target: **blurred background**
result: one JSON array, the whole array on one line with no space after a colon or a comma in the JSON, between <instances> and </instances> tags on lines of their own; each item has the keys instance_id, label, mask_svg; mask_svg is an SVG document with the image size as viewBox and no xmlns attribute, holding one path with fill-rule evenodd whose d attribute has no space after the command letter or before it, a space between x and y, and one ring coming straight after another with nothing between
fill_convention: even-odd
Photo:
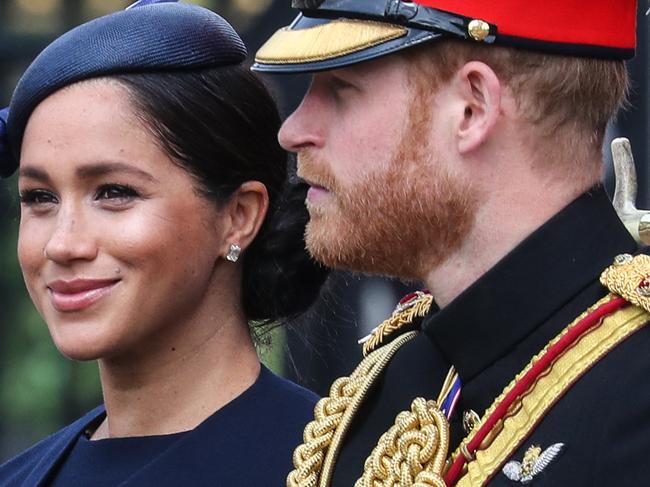
<instances>
[{"instance_id":1,"label":"blurred background","mask_svg":"<svg viewBox=\"0 0 650 487\"><path fill-rule=\"evenodd\" d=\"M75 363L61 357L51 342L45 326L29 301L18 266L15 247L19 214L15 178L0 182L0 462L61 427L102 401L95 363ZM389 315L398 299L411 288L394 281L335 273L331 277L322 298L310 313L289 329L276 333L271 345L261 350L265 362L278 372L324 394L333 379L350 371L360 356L358 340ZM132 2L128 0L0 0L0 108L8 105L12 90L21 74L37 54L60 33L95 17L124 8ZM639 10L639 49L636 59L628 64L633 80L630 107L610 130L610 137L624 135L630 138L635 152L639 182L639 207L648 208L649 186L647 163L650 149L648 141L648 18ZM185 0L213 9L229 20L241 34L252 54L277 28L288 24L294 17L287 0ZM281 77L268 79L285 116L299 101L309 81L306 77ZM612 190L611 170L608 164L607 187Z\"/></svg>"}]
</instances>

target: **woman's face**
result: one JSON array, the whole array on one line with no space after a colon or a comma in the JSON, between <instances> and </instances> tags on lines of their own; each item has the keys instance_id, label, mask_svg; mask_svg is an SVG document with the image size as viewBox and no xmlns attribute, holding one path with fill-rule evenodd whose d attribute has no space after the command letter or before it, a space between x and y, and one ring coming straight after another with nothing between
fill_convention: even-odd
<instances>
[{"instance_id":1,"label":"woman's face","mask_svg":"<svg viewBox=\"0 0 650 487\"><path fill-rule=\"evenodd\" d=\"M27 287L33 301L46 322L56 345L67 356L80 360L114 357L141 351L141 345L158 341L161 335L183 336L176 329L198 312L214 288L214 270L226 245L223 235L223 215L210 202L198 195L188 173L173 163L134 115L125 88L114 82L96 80L70 86L50 96L35 109L25 131L19 173L21 216L18 246L19 260Z\"/></svg>"}]
</instances>

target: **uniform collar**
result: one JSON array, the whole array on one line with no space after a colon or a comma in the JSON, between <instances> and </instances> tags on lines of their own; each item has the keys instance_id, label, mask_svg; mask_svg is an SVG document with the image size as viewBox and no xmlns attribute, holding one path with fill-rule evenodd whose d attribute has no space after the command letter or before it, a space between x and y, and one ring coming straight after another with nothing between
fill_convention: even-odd
<instances>
[{"instance_id":1,"label":"uniform collar","mask_svg":"<svg viewBox=\"0 0 650 487\"><path fill-rule=\"evenodd\" d=\"M445 308L428 318L423 325L424 332L455 366L463 382L468 382L483 370L503 356L546 321L553 312L594 281L605 267L611 264L614 255L626 252L633 253L638 246L620 222L603 188L597 187L578 198L532 234Z\"/></svg>"}]
</instances>

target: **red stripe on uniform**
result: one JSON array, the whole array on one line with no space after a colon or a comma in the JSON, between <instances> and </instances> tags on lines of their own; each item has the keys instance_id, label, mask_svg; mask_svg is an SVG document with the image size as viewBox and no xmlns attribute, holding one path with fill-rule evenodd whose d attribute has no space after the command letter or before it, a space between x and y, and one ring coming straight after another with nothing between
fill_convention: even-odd
<instances>
[{"instance_id":1,"label":"red stripe on uniform","mask_svg":"<svg viewBox=\"0 0 650 487\"><path fill-rule=\"evenodd\" d=\"M513 402L530 388L541 374L550 367L555 360L570 347L585 333L593 327L599 324L604 317L630 304L619 296L614 299L604 304L580 321L563 336L557 343L550 347L547 351L514 386L484 423L472 440L468 443L467 448L469 452L474 453L498 421L504 418ZM452 487L457 482L466 461L465 457L460 453L445 476L445 482L448 487Z\"/></svg>"}]
</instances>

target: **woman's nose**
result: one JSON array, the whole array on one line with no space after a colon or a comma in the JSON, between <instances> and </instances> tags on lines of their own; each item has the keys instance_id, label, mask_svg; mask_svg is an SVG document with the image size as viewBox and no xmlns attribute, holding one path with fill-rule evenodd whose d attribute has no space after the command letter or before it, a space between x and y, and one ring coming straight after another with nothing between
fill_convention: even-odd
<instances>
[{"instance_id":1,"label":"woman's nose","mask_svg":"<svg viewBox=\"0 0 650 487\"><path fill-rule=\"evenodd\" d=\"M97 250L96 239L84 216L75 210L62 208L57 217L51 234L45 246L44 251L46 258L61 265L65 265L71 262L79 260L93 260L97 255Z\"/></svg>"}]
</instances>

